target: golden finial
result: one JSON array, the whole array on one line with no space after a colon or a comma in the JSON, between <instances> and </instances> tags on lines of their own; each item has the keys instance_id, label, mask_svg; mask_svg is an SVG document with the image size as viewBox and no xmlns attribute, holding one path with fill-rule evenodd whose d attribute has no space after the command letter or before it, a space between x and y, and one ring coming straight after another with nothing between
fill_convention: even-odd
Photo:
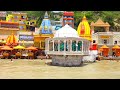
<instances>
[{"instance_id":1,"label":"golden finial","mask_svg":"<svg viewBox=\"0 0 120 90\"><path fill-rule=\"evenodd\" d=\"M86 17L85 14L82 20L86 20Z\"/></svg>"}]
</instances>

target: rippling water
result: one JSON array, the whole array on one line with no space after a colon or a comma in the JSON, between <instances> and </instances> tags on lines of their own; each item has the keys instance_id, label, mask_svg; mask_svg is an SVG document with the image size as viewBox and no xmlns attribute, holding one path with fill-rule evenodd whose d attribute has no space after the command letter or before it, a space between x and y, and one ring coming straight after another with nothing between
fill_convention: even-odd
<instances>
[{"instance_id":1,"label":"rippling water","mask_svg":"<svg viewBox=\"0 0 120 90\"><path fill-rule=\"evenodd\" d=\"M52 77L60 78L68 78L75 79L73 78L78 79L119 79L120 77L120 60L118 63L118 61L102 60L103 61L98 61L94 63L84 63L83 66L79 67L62 67L58 69L57 73L59 73L59 75L52 75L54 76L49 78L54 78ZM55 68L57 68L56 66Z\"/></svg>"},{"instance_id":2,"label":"rippling water","mask_svg":"<svg viewBox=\"0 0 120 90\"><path fill-rule=\"evenodd\" d=\"M78 67L64 67L56 66L46 65L45 62L47 61L43 60L15 60L12 62L9 60L1 60L0 63L0 78L12 78L12 79L16 78L20 79L22 78L29 79L33 78L32 79L50 79L120 79L120 60L119 62L115 61L104 60L95 62L96 63L84 63L82 66ZM50 61L49 59L48 61Z\"/></svg>"}]
</instances>

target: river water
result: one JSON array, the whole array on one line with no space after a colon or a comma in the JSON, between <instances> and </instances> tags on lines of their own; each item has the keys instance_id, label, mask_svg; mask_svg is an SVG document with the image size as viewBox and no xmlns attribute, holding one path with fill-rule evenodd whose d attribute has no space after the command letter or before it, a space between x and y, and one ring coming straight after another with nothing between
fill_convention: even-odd
<instances>
[{"instance_id":1,"label":"river water","mask_svg":"<svg viewBox=\"0 0 120 90\"><path fill-rule=\"evenodd\" d=\"M120 61L115 61L105 60L97 61L93 63L83 63L83 65L79 67L70 67L54 66L46 64L44 63L47 62L51 62L51 60L19 60L13 60L12 62L9 60L0 60L0 78L4 78L17 79L120 79Z\"/></svg>"}]
</instances>

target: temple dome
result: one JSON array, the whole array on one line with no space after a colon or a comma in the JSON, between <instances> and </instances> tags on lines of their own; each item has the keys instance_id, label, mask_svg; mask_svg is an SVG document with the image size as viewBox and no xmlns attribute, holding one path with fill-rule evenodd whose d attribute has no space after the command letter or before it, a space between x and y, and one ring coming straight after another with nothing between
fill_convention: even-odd
<instances>
[{"instance_id":1,"label":"temple dome","mask_svg":"<svg viewBox=\"0 0 120 90\"><path fill-rule=\"evenodd\" d=\"M79 37L78 32L67 24L65 26L56 31L55 35L53 36L56 37Z\"/></svg>"}]
</instances>

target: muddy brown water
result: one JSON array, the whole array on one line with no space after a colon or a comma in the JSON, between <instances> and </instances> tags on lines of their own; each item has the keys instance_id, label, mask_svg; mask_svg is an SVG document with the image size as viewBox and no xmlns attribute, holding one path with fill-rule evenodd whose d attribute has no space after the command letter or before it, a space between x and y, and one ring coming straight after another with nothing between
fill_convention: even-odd
<instances>
[{"instance_id":1,"label":"muddy brown water","mask_svg":"<svg viewBox=\"0 0 120 90\"><path fill-rule=\"evenodd\" d=\"M51 62L51 60L26 60L28 59L20 60L15 60L11 61L7 59L0 59L0 79L119 79L120 77L120 60L119 62L115 61L106 60L98 61L94 63L84 63L82 66L78 67L67 67L53 66L45 64L45 62Z\"/></svg>"}]
</instances>

